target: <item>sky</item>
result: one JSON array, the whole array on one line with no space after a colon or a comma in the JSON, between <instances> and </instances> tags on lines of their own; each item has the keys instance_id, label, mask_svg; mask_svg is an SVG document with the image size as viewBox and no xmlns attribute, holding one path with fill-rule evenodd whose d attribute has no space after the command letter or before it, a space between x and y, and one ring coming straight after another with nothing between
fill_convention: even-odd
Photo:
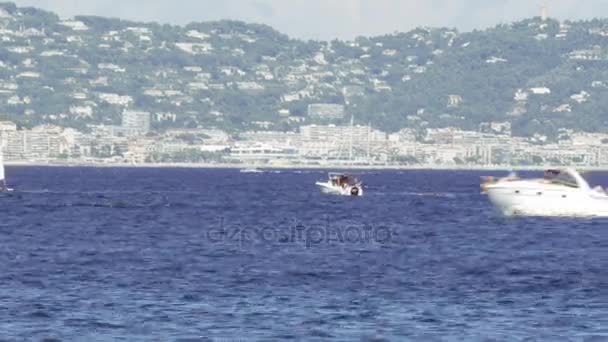
<instances>
[{"instance_id":1,"label":"sky","mask_svg":"<svg viewBox=\"0 0 608 342\"><path fill-rule=\"evenodd\" d=\"M541 7L546 5L550 17L562 20L591 19L595 17L608 17L608 0L11 0L19 6L32 6L52 11L65 18L80 14L113 17L138 21L151 21L183 25L190 22L229 19L266 24L294 38L328 40L336 38L349 40L359 36L370 36L410 30L420 26L457 28L462 31L484 28L540 15Z\"/></svg>"}]
</instances>

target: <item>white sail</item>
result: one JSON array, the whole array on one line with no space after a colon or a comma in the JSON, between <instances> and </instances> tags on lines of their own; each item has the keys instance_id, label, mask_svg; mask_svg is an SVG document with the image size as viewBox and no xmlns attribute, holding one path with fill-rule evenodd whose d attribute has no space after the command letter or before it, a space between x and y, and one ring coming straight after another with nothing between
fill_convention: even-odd
<instances>
[{"instance_id":1,"label":"white sail","mask_svg":"<svg viewBox=\"0 0 608 342\"><path fill-rule=\"evenodd\" d=\"M0 144L0 192L10 192L14 190L10 188L6 187L5 172L2 149Z\"/></svg>"}]
</instances>

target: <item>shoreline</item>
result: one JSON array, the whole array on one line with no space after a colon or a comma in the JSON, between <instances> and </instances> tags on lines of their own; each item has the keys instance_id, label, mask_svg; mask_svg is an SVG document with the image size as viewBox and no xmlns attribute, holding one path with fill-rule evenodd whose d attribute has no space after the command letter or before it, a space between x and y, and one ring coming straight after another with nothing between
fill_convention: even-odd
<instances>
[{"instance_id":1,"label":"shoreline","mask_svg":"<svg viewBox=\"0 0 608 342\"><path fill-rule=\"evenodd\" d=\"M564 168L564 166L513 166L455 165L357 165L335 164L325 164L321 165L311 164L239 164L229 163L225 164L211 163L148 163L138 164L116 163L58 162L18 161L5 162L5 166L30 167L76 167L99 168L185 168L208 169L244 169L253 168L262 170L266 169L271 170L285 170L296 169L319 170L428 170L465 171L543 171L549 169L557 169ZM593 171L608 171L608 166L588 166L584 167L577 167L575 169Z\"/></svg>"}]
</instances>

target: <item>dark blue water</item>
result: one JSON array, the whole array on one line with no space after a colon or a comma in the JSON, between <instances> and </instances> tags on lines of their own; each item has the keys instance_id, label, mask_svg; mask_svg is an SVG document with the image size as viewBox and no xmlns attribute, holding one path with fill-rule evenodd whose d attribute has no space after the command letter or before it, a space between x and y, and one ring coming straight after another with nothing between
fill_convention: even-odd
<instances>
[{"instance_id":1,"label":"dark blue water","mask_svg":"<svg viewBox=\"0 0 608 342\"><path fill-rule=\"evenodd\" d=\"M364 198L324 196L314 187L314 181L326 178L324 171L286 171L244 175L235 170L72 168L27 168L8 168L9 181L18 191L0 195L0 339L20 341L50 339L89 341L122 339L127 341L230 340L467 340L492 340L599 341L608 339L608 221L529 218L505 218L495 212L485 197L479 194L479 173L439 171L363 172L362 177L368 186ZM596 180L608 182L607 175L598 175Z\"/></svg>"}]
</instances>

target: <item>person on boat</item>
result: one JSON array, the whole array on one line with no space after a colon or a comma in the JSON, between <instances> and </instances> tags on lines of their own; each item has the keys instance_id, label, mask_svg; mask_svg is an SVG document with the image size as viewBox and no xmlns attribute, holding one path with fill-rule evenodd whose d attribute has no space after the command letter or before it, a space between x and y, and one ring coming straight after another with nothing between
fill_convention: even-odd
<instances>
[{"instance_id":1,"label":"person on boat","mask_svg":"<svg viewBox=\"0 0 608 342\"><path fill-rule=\"evenodd\" d=\"M335 186L341 186L342 180L341 176L337 176L337 177L332 178L332 184Z\"/></svg>"}]
</instances>

